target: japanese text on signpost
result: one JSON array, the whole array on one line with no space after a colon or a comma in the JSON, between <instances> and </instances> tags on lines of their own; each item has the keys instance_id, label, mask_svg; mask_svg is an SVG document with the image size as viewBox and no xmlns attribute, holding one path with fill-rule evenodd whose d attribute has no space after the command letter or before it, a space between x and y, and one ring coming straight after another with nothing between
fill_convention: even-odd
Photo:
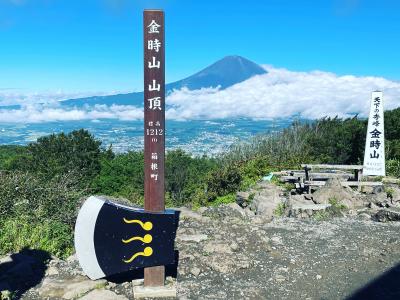
<instances>
[{"instance_id":1,"label":"japanese text on signpost","mask_svg":"<svg viewBox=\"0 0 400 300\"><path fill-rule=\"evenodd\" d=\"M164 35L164 16L162 11L145 11L144 16L144 110L145 114L144 123L145 151L145 209L151 211L164 211L164 164L165 142L165 75L164 70L165 66L164 59L165 54Z\"/></svg>"},{"instance_id":2,"label":"japanese text on signpost","mask_svg":"<svg viewBox=\"0 0 400 300\"><path fill-rule=\"evenodd\" d=\"M363 175L372 175L385 176L385 169L384 136L384 125L383 102L383 93L378 91L372 93L372 97L371 102L370 111L365 149Z\"/></svg>"}]
</instances>

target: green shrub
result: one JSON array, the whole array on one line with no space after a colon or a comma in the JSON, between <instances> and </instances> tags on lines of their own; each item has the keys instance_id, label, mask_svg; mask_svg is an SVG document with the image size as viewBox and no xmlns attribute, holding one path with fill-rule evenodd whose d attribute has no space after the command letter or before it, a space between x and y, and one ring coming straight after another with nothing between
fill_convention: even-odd
<instances>
[{"instance_id":1,"label":"green shrub","mask_svg":"<svg viewBox=\"0 0 400 300\"><path fill-rule=\"evenodd\" d=\"M331 198L330 197L328 201L334 209L335 208L336 208L340 210L344 209L348 209L347 208L344 204L342 204L334 197Z\"/></svg>"},{"instance_id":2,"label":"green shrub","mask_svg":"<svg viewBox=\"0 0 400 300\"><path fill-rule=\"evenodd\" d=\"M384 189L387 195L387 198L391 200L393 200L394 193L394 189L390 187L385 186L385 188Z\"/></svg>"},{"instance_id":3,"label":"green shrub","mask_svg":"<svg viewBox=\"0 0 400 300\"><path fill-rule=\"evenodd\" d=\"M70 173L54 177L50 180L45 180L41 177L31 173L15 172L0 172L0 181L2 184L0 191L0 219L4 220L13 217L24 215L28 212L33 216L40 221L50 219L62 222L72 227L75 221L76 214L80 199L88 193L80 188L80 178L79 174Z\"/></svg>"},{"instance_id":4,"label":"green shrub","mask_svg":"<svg viewBox=\"0 0 400 300\"><path fill-rule=\"evenodd\" d=\"M3 185L0 189L0 253L19 251L23 248L40 249L47 251L57 256L66 257L72 253L73 241L73 228L80 203L80 199L86 195L86 191L79 186L80 176L73 173L57 176L49 180L45 180L40 176L25 172L0 172L0 181Z\"/></svg>"},{"instance_id":5,"label":"green shrub","mask_svg":"<svg viewBox=\"0 0 400 300\"><path fill-rule=\"evenodd\" d=\"M240 190L246 190L255 184L260 180L262 176L269 173L271 168L268 159L262 157L257 157L245 162L240 168L240 172L243 178L241 183Z\"/></svg>"},{"instance_id":6,"label":"green shrub","mask_svg":"<svg viewBox=\"0 0 400 300\"><path fill-rule=\"evenodd\" d=\"M249 202L251 203L254 199L256 194L253 192L254 193L250 193L248 199Z\"/></svg>"},{"instance_id":7,"label":"green shrub","mask_svg":"<svg viewBox=\"0 0 400 300\"><path fill-rule=\"evenodd\" d=\"M197 201L203 201L207 198L205 194L209 174L218 168L217 162L215 159L204 156L200 157L193 157L179 149L178 150L168 151L166 158L166 189L171 195L172 200L175 206L179 206L185 204Z\"/></svg>"},{"instance_id":8,"label":"green shrub","mask_svg":"<svg viewBox=\"0 0 400 300\"><path fill-rule=\"evenodd\" d=\"M324 210L318 211L313 215L313 218L318 221L326 220L335 217L339 217L343 216L343 211L348 209L347 208L344 204L341 204L339 200L333 197L328 200L329 204L331 204L331 206Z\"/></svg>"},{"instance_id":9,"label":"green shrub","mask_svg":"<svg viewBox=\"0 0 400 300\"><path fill-rule=\"evenodd\" d=\"M236 194L234 193L229 194L224 196L217 197L212 203L213 206L218 206L218 205L234 203L236 200Z\"/></svg>"},{"instance_id":10,"label":"green shrub","mask_svg":"<svg viewBox=\"0 0 400 300\"><path fill-rule=\"evenodd\" d=\"M1 222L0 247L0 254L4 254L12 252L17 252L25 248L34 249L38 249L46 251L58 257L66 258L73 253L73 234L70 226L62 222L51 220L44 220L40 221L29 215L20 215Z\"/></svg>"},{"instance_id":11,"label":"green shrub","mask_svg":"<svg viewBox=\"0 0 400 300\"><path fill-rule=\"evenodd\" d=\"M111 196L120 196L128 199L135 203L140 202L144 195L144 156L143 152L127 152L129 153L119 154L114 157L106 157L101 160L101 170L92 183L93 193Z\"/></svg>"},{"instance_id":12,"label":"green shrub","mask_svg":"<svg viewBox=\"0 0 400 300\"><path fill-rule=\"evenodd\" d=\"M101 142L97 140L86 130L81 129L73 131L67 134L62 133L58 134L53 134L39 138L36 142L30 143L26 148L26 152L21 155L14 157L12 161L8 163L8 169L32 172L40 175L47 179L64 174L75 172L81 174L81 185L85 186L100 172L101 147L100 149Z\"/></svg>"},{"instance_id":13,"label":"green shrub","mask_svg":"<svg viewBox=\"0 0 400 300\"><path fill-rule=\"evenodd\" d=\"M317 221L323 221L329 219L331 217L330 213L326 210L321 210L323 211L318 211L313 215L313 219Z\"/></svg>"},{"instance_id":14,"label":"green shrub","mask_svg":"<svg viewBox=\"0 0 400 300\"><path fill-rule=\"evenodd\" d=\"M24 155L26 155L27 151L27 147L23 146L9 145L1 145L0 148L0 170L9 170L11 167L11 165L17 157Z\"/></svg>"},{"instance_id":15,"label":"green shrub","mask_svg":"<svg viewBox=\"0 0 400 300\"><path fill-rule=\"evenodd\" d=\"M274 215L278 217L281 217L285 215L286 208L286 204L284 203L279 203L275 209L274 211Z\"/></svg>"},{"instance_id":16,"label":"green shrub","mask_svg":"<svg viewBox=\"0 0 400 300\"><path fill-rule=\"evenodd\" d=\"M394 159L390 160L386 160L386 171L387 175L393 176L399 178L400 178L400 159Z\"/></svg>"},{"instance_id":17,"label":"green shrub","mask_svg":"<svg viewBox=\"0 0 400 300\"><path fill-rule=\"evenodd\" d=\"M229 166L224 168L218 169L212 172L208 175L207 182L207 196L209 202L213 202L217 197L224 196L237 191L241 185L242 177L239 168L233 166Z\"/></svg>"},{"instance_id":18,"label":"green shrub","mask_svg":"<svg viewBox=\"0 0 400 300\"><path fill-rule=\"evenodd\" d=\"M208 198L205 187L198 187L193 193L191 197L191 201L189 202L191 205L193 209L197 209L208 204Z\"/></svg>"}]
</instances>

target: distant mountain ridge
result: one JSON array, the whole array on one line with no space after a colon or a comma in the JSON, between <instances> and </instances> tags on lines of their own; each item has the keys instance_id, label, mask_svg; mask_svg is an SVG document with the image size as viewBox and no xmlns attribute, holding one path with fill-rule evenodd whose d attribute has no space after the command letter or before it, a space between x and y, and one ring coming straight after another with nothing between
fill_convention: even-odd
<instances>
[{"instance_id":1,"label":"distant mountain ridge","mask_svg":"<svg viewBox=\"0 0 400 300\"><path fill-rule=\"evenodd\" d=\"M247 59L240 56L227 56L222 59L209 66L197 73L186 78L166 85L166 93L186 87L191 90L220 86L222 90L225 89L233 85L244 81L256 75L260 75L268 72L259 65ZM143 92L137 92L135 93L120 94L105 96L96 96L62 101L63 104L71 106L82 106L86 104L92 105L97 104L104 104L109 105L113 104L122 105L134 105L139 106L143 105Z\"/></svg>"},{"instance_id":2,"label":"distant mountain ridge","mask_svg":"<svg viewBox=\"0 0 400 300\"><path fill-rule=\"evenodd\" d=\"M256 75L267 73L267 71L260 66L249 60L240 56L227 56L195 74L187 78L167 85L167 90L177 89L181 89L182 87L186 87L191 90L194 90L206 87L214 87L221 86L221 90L248 79Z\"/></svg>"}]
</instances>

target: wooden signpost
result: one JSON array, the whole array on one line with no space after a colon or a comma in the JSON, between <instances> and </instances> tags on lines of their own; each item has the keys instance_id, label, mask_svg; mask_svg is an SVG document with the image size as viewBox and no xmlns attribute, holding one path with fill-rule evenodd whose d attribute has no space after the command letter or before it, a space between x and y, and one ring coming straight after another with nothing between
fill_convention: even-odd
<instances>
[{"instance_id":1,"label":"wooden signpost","mask_svg":"<svg viewBox=\"0 0 400 300\"><path fill-rule=\"evenodd\" d=\"M145 206L145 210L151 212L163 212L165 208L165 184L164 169L165 147L165 50L164 27L164 12L160 10L145 10L143 14L144 58L144 139L145 181L144 186ZM157 266L144 269L144 282L145 286L164 286L165 266Z\"/></svg>"},{"instance_id":2,"label":"wooden signpost","mask_svg":"<svg viewBox=\"0 0 400 300\"><path fill-rule=\"evenodd\" d=\"M99 197L91 197L86 200L79 213L75 228L75 247L80 264L87 275L92 279L96 279L144 267L144 287L164 287L165 265L173 264L175 259L174 244L177 222L176 212L172 210L165 210L165 180L164 175L165 141L165 56L164 33L164 13L159 10L145 10L143 15L144 43L144 152L145 168L144 193L145 199L144 210L116 203L108 199ZM177 290L169 288L169 292L175 295Z\"/></svg>"}]
</instances>

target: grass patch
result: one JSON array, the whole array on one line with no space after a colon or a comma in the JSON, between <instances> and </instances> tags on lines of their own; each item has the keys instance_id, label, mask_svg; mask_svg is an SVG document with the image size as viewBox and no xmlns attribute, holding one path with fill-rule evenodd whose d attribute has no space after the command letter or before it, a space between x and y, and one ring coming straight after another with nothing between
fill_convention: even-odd
<instances>
[{"instance_id":1,"label":"grass patch","mask_svg":"<svg viewBox=\"0 0 400 300\"><path fill-rule=\"evenodd\" d=\"M250 194L248 198L248 201L251 202L254 200L256 194L254 192Z\"/></svg>"},{"instance_id":2,"label":"grass patch","mask_svg":"<svg viewBox=\"0 0 400 300\"><path fill-rule=\"evenodd\" d=\"M335 197L333 197L328 200L329 204L333 205L332 206L332 207L342 210L347 209L347 207L345 205L340 203Z\"/></svg>"},{"instance_id":3,"label":"grass patch","mask_svg":"<svg viewBox=\"0 0 400 300\"><path fill-rule=\"evenodd\" d=\"M285 215L286 208L286 204L284 203L279 203L277 207L276 207L274 211L274 215L278 217L281 217Z\"/></svg>"},{"instance_id":4,"label":"grass patch","mask_svg":"<svg viewBox=\"0 0 400 300\"><path fill-rule=\"evenodd\" d=\"M394 193L394 189L389 187L385 187L384 189L386 193L387 197L388 198L392 200L393 200Z\"/></svg>"},{"instance_id":5,"label":"grass patch","mask_svg":"<svg viewBox=\"0 0 400 300\"><path fill-rule=\"evenodd\" d=\"M274 176L271 181L271 183L272 183L283 188L286 192L290 192L293 189L295 189L295 184L293 183L283 182L276 176Z\"/></svg>"},{"instance_id":6,"label":"grass patch","mask_svg":"<svg viewBox=\"0 0 400 300\"><path fill-rule=\"evenodd\" d=\"M331 217L332 217L330 213L328 212L330 211L325 210L324 211L320 211L316 212L313 216L314 220L319 221L321 221L329 219Z\"/></svg>"},{"instance_id":7,"label":"grass patch","mask_svg":"<svg viewBox=\"0 0 400 300\"><path fill-rule=\"evenodd\" d=\"M212 206L218 206L224 204L228 204L236 202L236 194L234 193L232 193L227 195L218 197L212 202Z\"/></svg>"},{"instance_id":8,"label":"grass patch","mask_svg":"<svg viewBox=\"0 0 400 300\"><path fill-rule=\"evenodd\" d=\"M331 197L328 201L331 206L324 210L316 212L313 216L313 219L317 221L321 221L333 218L334 217L339 217L343 215L343 211L348 209L346 205L340 203L335 197Z\"/></svg>"},{"instance_id":9,"label":"grass patch","mask_svg":"<svg viewBox=\"0 0 400 300\"><path fill-rule=\"evenodd\" d=\"M58 221L52 220L47 220L39 222L28 216L24 216L20 216L6 220L0 224L1 228L0 243L0 254L13 253L18 252L24 248L35 249L46 251L58 257L65 258L73 253L73 234L71 228L67 225Z\"/></svg>"}]
</instances>

